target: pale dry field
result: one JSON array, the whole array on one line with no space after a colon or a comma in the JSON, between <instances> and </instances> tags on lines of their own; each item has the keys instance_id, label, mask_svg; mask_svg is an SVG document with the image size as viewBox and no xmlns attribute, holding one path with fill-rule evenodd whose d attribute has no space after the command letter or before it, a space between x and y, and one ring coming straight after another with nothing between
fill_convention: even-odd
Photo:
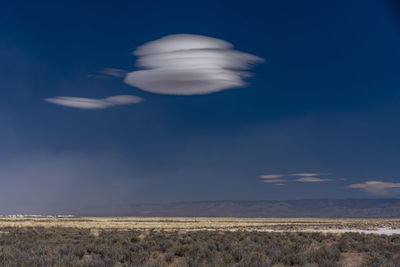
<instances>
[{"instance_id":1,"label":"pale dry field","mask_svg":"<svg viewBox=\"0 0 400 267\"><path fill-rule=\"evenodd\" d=\"M134 230L159 229L160 230L227 230L270 231L277 230L281 231L316 230L365 230L388 229L400 229L400 219L336 219L314 218L214 218L203 217L199 218L165 217L70 217L66 218L48 217L31 218L27 217L21 218L0 217L0 228L13 227L65 227L87 229L101 229Z\"/></svg>"}]
</instances>

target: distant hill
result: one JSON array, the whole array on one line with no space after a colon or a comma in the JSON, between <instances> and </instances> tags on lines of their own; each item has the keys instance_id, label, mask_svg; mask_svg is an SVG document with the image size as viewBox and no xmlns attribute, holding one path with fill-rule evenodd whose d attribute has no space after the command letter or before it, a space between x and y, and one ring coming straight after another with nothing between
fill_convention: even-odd
<instances>
[{"instance_id":1,"label":"distant hill","mask_svg":"<svg viewBox=\"0 0 400 267\"><path fill-rule=\"evenodd\" d=\"M304 200L297 200L275 201L271 200L259 201L212 201L182 202L163 204L138 204L122 207L117 207L111 212L106 213L94 211L89 214L83 214L81 215L102 216L145 216L178 217L315 217L338 218L349 218L353 217L364 218L400 218L400 199L306 199Z\"/></svg>"}]
</instances>

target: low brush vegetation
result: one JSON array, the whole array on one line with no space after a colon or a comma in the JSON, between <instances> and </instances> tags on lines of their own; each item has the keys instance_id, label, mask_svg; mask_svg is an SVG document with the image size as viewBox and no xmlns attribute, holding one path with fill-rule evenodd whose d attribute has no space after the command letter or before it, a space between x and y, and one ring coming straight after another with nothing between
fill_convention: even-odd
<instances>
[{"instance_id":1,"label":"low brush vegetation","mask_svg":"<svg viewBox=\"0 0 400 267\"><path fill-rule=\"evenodd\" d=\"M238 231L191 231L129 230L89 229L53 227L6 227L0 229L0 266L400 266L400 235L394 235L390 236L354 233L334 234L295 232L278 233Z\"/></svg>"}]
</instances>

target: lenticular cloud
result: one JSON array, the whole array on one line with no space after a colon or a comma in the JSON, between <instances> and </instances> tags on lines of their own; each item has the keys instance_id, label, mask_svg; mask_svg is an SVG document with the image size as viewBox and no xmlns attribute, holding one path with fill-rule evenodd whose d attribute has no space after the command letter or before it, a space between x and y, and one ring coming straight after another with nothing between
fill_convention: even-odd
<instances>
[{"instance_id":1,"label":"lenticular cloud","mask_svg":"<svg viewBox=\"0 0 400 267\"><path fill-rule=\"evenodd\" d=\"M154 41L145 44L137 48L134 53L138 58L136 66L143 69L128 73L125 79L125 83L139 88L145 91L161 94L189 95L198 94L207 94L233 88L242 87L246 85L243 79L252 75L246 71L255 63L263 61L262 58L246 53L238 51L233 49L233 45L223 40L198 35L182 34L177 35L170 35Z\"/></svg>"}]
</instances>

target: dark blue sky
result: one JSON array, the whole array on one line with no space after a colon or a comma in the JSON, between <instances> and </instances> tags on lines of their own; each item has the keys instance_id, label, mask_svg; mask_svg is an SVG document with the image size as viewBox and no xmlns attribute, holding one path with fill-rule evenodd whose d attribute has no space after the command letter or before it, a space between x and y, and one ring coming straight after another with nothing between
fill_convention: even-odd
<instances>
[{"instance_id":1,"label":"dark blue sky","mask_svg":"<svg viewBox=\"0 0 400 267\"><path fill-rule=\"evenodd\" d=\"M374 197L397 197L400 178L400 32L399 5L392 1L365 0L309 1L213 1L8 1L1 3L0 11L0 214L14 211L39 212L84 210L101 205L108 207L125 203L233 199L280 199ZM264 58L265 62L256 65L252 70L255 75L247 79L248 86L202 95L168 95L154 94L128 85L119 77L98 76L104 68L113 68L134 71L136 57L131 53L140 45L167 35L182 33L208 36L228 41L237 49ZM135 95L147 100L141 103L98 110L77 109L50 104L42 99L57 96L104 98L112 95ZM322 181L308 182L295 181L304 176L289 176L293 173L314 173ZM266 183L259 175L282 175L276 183ZM380 182L372 185L368 181Z\"/></svg>"}]
</instances>

